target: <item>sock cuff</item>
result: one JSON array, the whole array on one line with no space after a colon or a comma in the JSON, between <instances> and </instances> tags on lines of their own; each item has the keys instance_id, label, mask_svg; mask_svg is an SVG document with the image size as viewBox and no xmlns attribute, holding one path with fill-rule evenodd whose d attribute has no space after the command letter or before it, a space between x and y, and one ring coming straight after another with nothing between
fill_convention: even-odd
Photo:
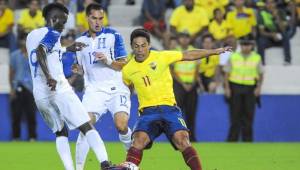
<instances>
[{"instance_id":1,"label":"sock cuff","mask_svg":"<svg viewBox=\"0 0 300 170\"><path fill-rule=\"evenodd\" d=\"M128 126L128 130L126 134L120 134L119 132L119 136L122 137L127 137L129 134L131 137L132 132L130 128Z\"/></svg>"},{"instance_id":2,"label":"sock cuff","mask_svg":"<svg viewBox=\"0 0 300 170\"><path fill-rule=\"evenodd\" d=\"M68 141L68 137L64 136L58 136L57 138L56 136L56 141Z\"/></svg>"},{"instance_id":3,"label":"sock cuff","mask_svg":"<svg viewBox=\"0 0 300 170\"><path fill-rule=\"evenodd\" d=\"M140 163L142 158L143 152L143 151L133 147L130 147L127 153L127 157L126 160L127 162L131 162L138 166Z\"/></svg>"},{"instance_id":4,"label":"sock cuff","mask_svg":"<svg viewBox=\"0 0 300 170\"><path fill-rule=\"evenodd\" d=\"M197 154L197 153L195 149L191 146L187 148L182 152L184 158L187 162L192 158L198 155Z\"/></svg>"}]
</instances>

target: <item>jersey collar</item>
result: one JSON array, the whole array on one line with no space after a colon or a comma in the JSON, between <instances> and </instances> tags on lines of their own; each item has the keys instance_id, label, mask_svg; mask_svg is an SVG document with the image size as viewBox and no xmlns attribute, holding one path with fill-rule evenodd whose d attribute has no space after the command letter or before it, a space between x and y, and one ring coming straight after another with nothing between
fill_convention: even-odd
<instances>
[{"instance_id":1,"label":"jersey collar","mask_svg":"<svg viewBox=\"0 0 300 170\"><path fill-rule=\"evenodd\" d=\"M90 36L89 31L87 31L83 33L82 36L84 36L91 37L91 34ZM104 28L104 27L102 27L100 31L96 33L96 36L99 36L102 32L103 34Z\"/></svg>"}]
</instances>

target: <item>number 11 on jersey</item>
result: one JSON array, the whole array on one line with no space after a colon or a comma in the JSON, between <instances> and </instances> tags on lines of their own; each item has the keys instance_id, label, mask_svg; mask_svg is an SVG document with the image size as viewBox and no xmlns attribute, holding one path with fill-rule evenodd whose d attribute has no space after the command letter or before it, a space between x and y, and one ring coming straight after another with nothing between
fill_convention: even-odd
<instances>
[{"instance_id":1,"label":"number 11 on jersey","mask_svg":"<svg viewBox=\"0 0 300 170\"><path fill-rule=\"evenodd\" d=\"M151 85L150 78L147 76L146 76L142 77L142 78L146 87Z\"/></svg>"}]
</instances>

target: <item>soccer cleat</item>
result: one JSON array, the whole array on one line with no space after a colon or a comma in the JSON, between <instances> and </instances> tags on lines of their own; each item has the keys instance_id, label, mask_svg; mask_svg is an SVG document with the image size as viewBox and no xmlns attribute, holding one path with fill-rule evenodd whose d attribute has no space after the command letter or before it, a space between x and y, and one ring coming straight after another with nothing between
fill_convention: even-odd
<instances>
[{"instance_id":1,"label":"soccer cleat","mask_svg":"<svg viewBox=\"0 0 300 170\"><path fill-rule=\"evenodd\" d=\"M101 170L110 170L108 168L112 167L112 163L109 161L105 161L101 162Z\"/></svg>"}]
</instances>

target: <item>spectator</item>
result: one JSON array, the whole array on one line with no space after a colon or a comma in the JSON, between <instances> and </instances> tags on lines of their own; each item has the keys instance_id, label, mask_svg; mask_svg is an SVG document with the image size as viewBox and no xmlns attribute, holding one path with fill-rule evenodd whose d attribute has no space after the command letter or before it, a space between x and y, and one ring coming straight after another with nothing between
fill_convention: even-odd
<instances>
[{"instance_id":1,"label":"spectator","mask_svg":"<svg viewBox=\"0 0 300 170\"><path fill-rule=\"evenodd\" d=\"M172 14L170 20L171 32L175 35L179 32L181 32L188 31L191 37L191 40L194 41L197 37L202 35L207 29L208 23L209 25L209 20L206 11L202 8L194 5L194 0L183 0L183 5L180 6L175 9Z\"/></svg>"},{"instance_id":2,"label":"spectator","mask_svg":"<svg viewBox=\"0 0 300 170\"><path fill-rule=\"evenodd\" d=\"M225 94L228 99L229 97L230 113L230 127L228 135L227 141L234 142L239 140L240 134L243 141L249 142L253 141L253 123L255 112L255 108L256 98L260 96L262 83L263 79L263 71L261 59L260 55L254 51L254 40L249 37L245 37L240 40L241 52L234 52L230 57L229 61L223 70L226 72L225 77Z\"/></svg>"},{"instance_id":3,"label":"spectator","mask_svg":"<svg viewBox=\"0 0 300 170\"><path fill-rule=\"evenodd\" d=\"M76 15L76 19L78 30L80 33L84 33L83 32L88 30L88 23L86 17L87 19L86 15L85 10L82 11L77 13ZM104 17L102 21L103 21L103 26L107 26L109 25L108 18L106 12L104 12ZM94 2L94 0L85 0L84 3L84 7L87 7L89 4Z\"/></svg>"},{"instance_id":4,"label":"spectator","mask_svg":"<svg viewBox=\"0 0 300 170\"><path fill-rule=\"evenodd\" d=\"M208 58L204 58L200 60L199 71L199 84L200 88L206 92L213 93L217 92L216 91L216 89L219 83L218 79L218 75L216 71L219 63L219 55L213 55ZM207 50L215 48L214 47L214 39L212 35L211 34L207 34L202 37L202 43L201 41L202 47L203 49L207 49Z\"/></svg>"},{"instance_id":5,"label":"spectator","mask_svg":"<svg viewBox=\"0 0 300 170\"><path fill-rule=\"evenodd\" d=\"M287 65L291 64L290 40L290 39L287 33L287 25L286 16L284 12L284 11L277 9L276 4L273 0L266 0L266 9L259 12L258 17L258 27L259 31L258 42L258 53L260 54L262 58L263 64L265 64L265 49L269 47L276 46L283 46L284 54L284 64Z\"/></svg>"},{"instance_id":6,"label":"spectator","mask_svg":"<svg viewBox=\"0 0 300 170\"><path fill-rule=\"evenodd\" d=\"M244 0L234 0L235 6L235 8L227 14L226 19L234 36L238 39L249 34L252 34L255 38L256 32L256 27L255 29L256 23L256 19L254 9L245 7L244 4Z\"/></svg>"},{"instance_id":7,"label":"spectator","mask_svg":"<svg viewBox=\"0 0 300 170\"><path fill-rule=\"evenodd\" d=\"M165 0L145 0L143 1L142 10L142 15L141 17L144 28L146 29L155 36L159 38L159 39L163 39L164 37L166 27L165 20Z\"/></svg>"},{"instance_id":8,"label":"spectator","mask_svg":"<svg viewBox=\"0 0 300 170\"><path fill-rule=\"evenodd\" d=\"M29 139L31 141L36 139L36 117L35 119L36 108L32 92L32 82L29 63L28 62L28 57L26 49L26 42L25 44L26 35L19 35L20 39L19 41L20 45L20 49L15 51L11 54L10 63L10 69L11 91L10 95L11 101L12 125L12 132L13 130L12 136L13 140L19 140L20 138L21 124L21 120L26 120L28 129Z\"/></svg>"},{"instance_id":9,"label":"spectator","mask_svg":"<svg viewBox=\"0 0 300 170\"><path fill-rule=\"evenodd\" d=\"M285 12L287 15L288 28L287 33L289 37L290 38L291 38L295 35L297 27L297 16L298 18L297 9L297 5L294 0L285 0L285 3L283 4L283 8Z\"/></svg>"},{"instance_id":10,"label":"spectator","mask_svg":"<svg viewBox=\"0 0 300 170\"><path fill-rule=\"evenodd\" d=\"M206 11L209 18L209 19L213 19L214 17L214 10L218 8L222 11L221 12L225 13L225 7L229 4L229 0L195 0L195 4L199 6L204 8Z\"/></svg>"},{"instance_id":11,"label":"spectator","mask_svg":"<svg viewBox=\"0 0 300 170\"><path fill-rule=\"evenodd\" d=\"M175 50L177 48L178 44L177 40L177 36L171 36L169 40L167 49L170 50Z\"/></svg>"},{"instance_id":12,"label":"spectator","mask_svg":"<svg viewBox=\"0 0 300 170\"><path fill-rule=\"evenodd\" d=\"M10 40L13 35L12 33L13 21L13 12L8 8L7 7L6 3L8 3L4 0L0 0L0 71L0 79L1 77L0 86L0 91L4 91L8 93L10 88L9 81L9 54L9 50L11 42Z\"/></svg>"},{"instance_id":13,"label":"spectator","mask_svg":"<svg viewBox=\"0 0 300 170\"><path fill-rule=\"evenodd\" d=\"M220 8L216 8L214 11L214 19L209 25L209 29L208 29L210 33L211 33L213 37L217 42L217 44L222 44L226 38L230 35L230 31L229 26L224 18L224 15Z\"/></svg>"},{"instance_id":14,"label":"spectator","mask_svg":"<svg viewBox=\"0 0 300 170\"><path fill-rule=\"evenodd\" d=\"M188 129L190 130L190 141L196 141L195 125L198 94L197 96L197 83L198 61L180 61L173 64L171 68L172 68L173 84L174 92L177 104L181 108L183 113L184 113ZM183 51L196 49L190 45L191 40L190 36L187 32L183 32L178 34L178 42L179 46L177 48L178 51Z\"/></svg>"},{"instance_id":15,"label":"spectator","mask_svg":"<svg viewBox=\"0 0 300 170\"><path fill-rule=\"evenodd\" d=\"M66 35L69 31L71 31L75 30L75 17L74 13L71 13L73 12L69 9L68 19L66 25L65 23L65 28L62 34L62 35ZM69 5L68 6L69 2L68 0L55 0L55 2L60 3L66 6L67 8Z\"/></svg>"},{"instance_id":16,"label":"spectator","mask_svg":"<svg viewBox=\"0 0 300 170\"><path fill-rule=\"evenodd\" d=\"M300 0L295 0L296 4L297 12L297 25L300 26Z\"/></svg>"},{"instance_id":17,"label":"spectator","mask_svg":"<svg viewBox=\"0 0 300 170\"><path fill-rule=\"evenodd\" d=\"M1 24L0 31L0 48L10 49L10 41L12 35L13 37L12 30L14 23L14 14L12 10L7 7L7 1L5 0L0 0L0 26ZM1 54L3 54L2 52Z\"/></svg>"},{"instance_id":18,"label":"spectator","mask_svg":"<svg viewBox=\"0 0 300 170\"><path fill-rule=\"evenodd\" d=\"M29 4L27 9L22 10L20 17L18 21L18 35L27 34L34 29L41 27L42 27L45 25L45 21L42 15L42 13L40 9L40 5L38 0L30 0Z\"/></svg>"}]
</instances>

